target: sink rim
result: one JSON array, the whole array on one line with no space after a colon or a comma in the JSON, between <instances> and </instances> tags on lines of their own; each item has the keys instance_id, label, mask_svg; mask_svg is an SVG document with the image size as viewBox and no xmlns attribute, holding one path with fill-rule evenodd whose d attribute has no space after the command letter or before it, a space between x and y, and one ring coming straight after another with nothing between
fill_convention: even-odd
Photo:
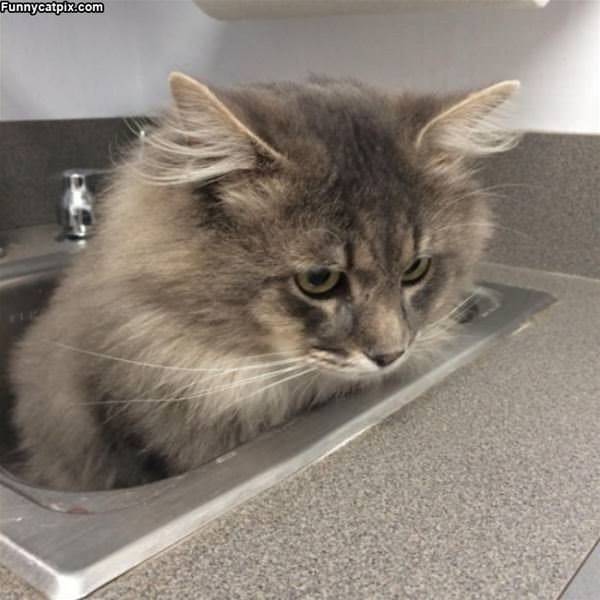
<instances>
[{"instance_id":1,"label":"sink rim","mask_svg":"<svg viewBox=\"0 0 600 600\"><path fill-rule=\"evenodd\" d=\"M429 369L406 369L401 387L397 378L347 397L335 400L276 429L189 473L143 486L105 492L60 492L35 488L6 475L0 475L0 561L50 598L75 599L85 595L266 489L325 457L384 419L478 355L501 335L516 331L536 312L555 301L548 293L494 283L485 283L483 288L502 298L497 308L467 324L432 361ZM58 505L48 508L46 502Z\"/></svg>"}]
</instances>

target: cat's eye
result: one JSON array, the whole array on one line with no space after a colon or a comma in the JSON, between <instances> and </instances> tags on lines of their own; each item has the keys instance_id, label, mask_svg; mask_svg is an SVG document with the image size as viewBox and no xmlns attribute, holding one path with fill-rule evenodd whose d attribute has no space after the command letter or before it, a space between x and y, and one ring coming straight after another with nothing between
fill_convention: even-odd
<instances>
[{"instance_id":1,"label":"cat's eye","mask_svg":"<svg viewBox=\"0 0 600 600\"><path fill-rule=\"evenodd\" d=\"M428 272L431 265L431 257L418 257L404 272L402 278L402 283L407 286L416 284L424 278Z\"/></svg>"},{"instance_id":2,"label":"cat's eye","mask_svg":"<svg viewBox=\"0 0 600 600\"><path fill-rule=\"evenodd\" d=\"M342 277L342 272L324 267L317 267L296 275L295 280L300 290L309 296L316 297L323 296L333 291L341 281Z\"/></svg>"}]
</instances>

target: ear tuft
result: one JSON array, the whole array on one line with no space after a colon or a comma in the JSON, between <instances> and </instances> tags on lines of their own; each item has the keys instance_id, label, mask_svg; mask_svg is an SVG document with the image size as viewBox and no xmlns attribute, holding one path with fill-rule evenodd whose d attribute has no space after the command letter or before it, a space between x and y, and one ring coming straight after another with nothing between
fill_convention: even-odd
<instances>
[{"instance_id":1,"label":"ear tuft","mask_svg":"<svg viewBox=\"0 0 600 600\"><path fill-rule=\"evenodd\" d=\"M283 156L258 136L207 86L180 72L172 72L169 77L169 84L174 105L172 112L166 116L158 127L146 136L144 150L138 171L146 182L161 185L174 185L192 183L196 185L213 181L234 172L255 170L266 164L284 160Z\"/></svg>"},{"instance_id":2,"label":"ear tuft","mask_svg":"<svg viewBox=\"0 0 600 600\"><path fill-rule=\"evenodd\" d=\"M509 100L520 88L519 81L504 81L473 93L434 116L418 133L415 144L417 149L424 147L455 153L467 157L475 157L509 150L520 140L520 133L507 129L502 123L506 116L503 112Z\"/></svg>"}]
</instances>

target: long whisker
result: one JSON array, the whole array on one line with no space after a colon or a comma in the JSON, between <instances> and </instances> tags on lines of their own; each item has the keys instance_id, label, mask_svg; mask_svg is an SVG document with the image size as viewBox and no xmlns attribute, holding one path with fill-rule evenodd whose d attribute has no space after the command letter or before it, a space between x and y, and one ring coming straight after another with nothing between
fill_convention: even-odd
<instances>
[{"instance_id":1,"label":"long whisker","mask_svg":"<svg viewBox=\"0 0 600 600\"><path fill-rule=\"evenodd\" d=\"M478 295L478 291L474 291L455 307L450 311L443 316L432 323L428 325L421 330L422 332L426 332L431 329L448 320L449 318L460 310L469 302Z\"/></svg>"},{"instance_id":2,"label":"long whisker","mask_svg":"<svg viewBox=\"0 0 600 600\"><path fill-rule=\"evenodd\" d=\"M433 233L439 233L447 230L456 229L464 229L472 227L482 227L501 230L505 230L522 236L532 241L536 241L535 237L522 231L509 227L504 226L491 222L468 222L470 223L457 224L445 226L434 230Z\"/></svg>"},{"instance_id":3,"label":"long whisker","mask_svg":"<svg viewBox=\"0 0 600 600\"><path fill-rule=\"evenodd\" d=\"M291 358L265 363L259 363L248 365L244 364L238 367L228 368L196 368L165 365L123 358L103 353L82 349L60 342L50 341L50 343L67 350L107 360L121 362L147 368L151 368L176 371L191 372L205 372L226 373L235 372L248 369L259 369L267 367L280 365L289 364L298 360L298 358ZM246 360L241 358L238 360Z\"/></svg>"},{"instance_id":4,"label":"long whisker","mask_svg":"<svg viewBox=\"0 0 600 600\"><path fill-rule=\"evenodd\" d=\"M146 403L175 403L204 397L216 392L222 392L244 386L251 382L274 377L290 372L296 371L307 366L304 364L297 364L297 365L274 371L235 381L229 384L206 389L194 394L164 398L136 398L125 400L110 400L86 402L85 405L94 404L110 405L119 404Z\"/></svg>"},{"instance_id":5,"label":"long whisker","mask_svg":"<svg viewBox=\"0 0 600 600\"><path fill-rule=\"evenodd\" d=\"M297 392L298 396L301 398L309 391L312 385L318 376L318 372L315 372L312 377L313 378L309 378L301 390Z\"/></svg>"},{"instance_id":6,"label":"long whisker","mask_svg":"<svg viewBox=\"0 0 600 600\"><path fill-rule=\"evenodd\" d=\"M243 401L259 394L270 388L290 380L300 377L309 373L319 371L314 367L302 371L294 374L279 380L266 386L265 386L249 395L237 401ZM106 419L105 423L109 421L120 414L124 411L126 407L125 406L111 415ZM173 399L171 400L167 400L164 402L176 402L181 399ZM314 378L308 383L311 384Z\"/></svg>"},{"instance_id":7,"label":"long whisker","mask_svg":"<svg viewBox=\"0 0 600 600\"><path fill-rule=\"evenodd\" d=\"M240 399L240 401L244 401L252 397L262 393L268 389L272 388L285 382L292 380L309 373L317 371L317 368L313 366L298 373L289 376L263 387L260 389Z\"/></svg>"},{"instance_id":8,"label":"long whisker","mask_svg":"<svg viewBox=\"0 0 600 600\"><path fill-rule=\"evenodd\" d=\"M439 323L435 328L428 331L425 336L420 336L415 340L415 344L426 344L441 339L447 339L454 334L458 332L458 330L454 323L453 323L448 320L445 322ZM474 334L463 329L459 331L461 337L469 339L474 337Z\"/></svg>"},{"instance_id":9,"label":"long whisker","mask_svg":"<svg viewBox=\"0 0 600 600\"><path fill-rule=\"evenodd\" d=\"M450 213L452 208L458 204L473 197L484 197L488 201L493 201L504 200L508 196L498 193L498 190L507 189L543 189L543 186L527 184L510 183L508 184L499 184L481 188L468 193L462 194L451 202L443 205L430 219L434 223L438 218Z\"/></svg>"},{"instance_id":10,"label":"long whisker","mask_svg":"<svg viewBox=\"0 0 600 600\"><path fill-rule=\"evenodd\" d=\"M487 193L493 193L501 189L512 189L543 190L545 186L536 184L514 183L506 183L502 184L497 184L481 188L472 192L474 195L480 192Z\"/></svg>"},{"instance_id":11,"label":"long whisker","mask_svg":"<svg viewBox=\"0 0 600 600\"><path fill-rule=\"evenodd\" d=\"M442 327L441 327L436 331L431 332L428 335L418 338L417 342L420 348L432 346L434 342L448 338L448 330Z\"/></svg>"},{"instance_id":12,"label":"long whisker","mask_svg":"<svg viewBox=\"0 0 600 600\"><path fill-rule=\"evenodd\" d=\"M111 411L108 415L106 419L102 422L102 426L106 426L109 422L113 420L121 414L125 412L127 408L128 403L124 401L122 406L119 409ZM83 404L102 404L102 401L93 402L85 403Z\"/></svg>"},{"instance_id":13,"label":"long whisker","mask_svg":"<svg viewBox=\"0 0 600 600\"><path fill-rule=\"evenodd\" d=\"M215 388L188 396L189 399L206 396L208 394L217 391L226 391L240 387L240 384L246 384L253 381L259 381L263 379L268 379L291 372L297 371L300 369L306 368L307 364L311 360L308 358L297 362L297 364L290 367L280 369L252 377L239 380L229 385L230 386L225 385L220 388L221 389Z\"/></svg>"}]
</instances>

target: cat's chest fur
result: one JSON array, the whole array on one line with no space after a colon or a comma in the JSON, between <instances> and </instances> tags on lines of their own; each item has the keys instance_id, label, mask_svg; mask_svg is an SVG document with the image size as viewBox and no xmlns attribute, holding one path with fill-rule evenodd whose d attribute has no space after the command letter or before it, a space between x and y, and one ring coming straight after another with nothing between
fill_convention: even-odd
<instances>
[{"instance_id":1,"label":"cat's chest fur","mask_svg":"<svg viewBox=\"0 0 600 600\"><path fill-rule=\"evenodd\" d=\"M101 394L99 426L112 435L128 435L133 431L148 450L159 454L166 462L171 473L183 472L211 459L256 436L261 432L280 425L307 408L320 404L356 385L333 376L317 372L308 365L257 368L245 362L241 368L239 361L232 361L229 367L222 364L221 371L211 372L211 366L195 367L200 371L158 373L146 379L147 388L145 392L141 389L134 395L117 384L108 392ZM131 379L130 368L123 376ZM199 364L215 365L214 361ZM115 385L117 379L114 375L111 379Z\"/></svg>"}]
</instances>

